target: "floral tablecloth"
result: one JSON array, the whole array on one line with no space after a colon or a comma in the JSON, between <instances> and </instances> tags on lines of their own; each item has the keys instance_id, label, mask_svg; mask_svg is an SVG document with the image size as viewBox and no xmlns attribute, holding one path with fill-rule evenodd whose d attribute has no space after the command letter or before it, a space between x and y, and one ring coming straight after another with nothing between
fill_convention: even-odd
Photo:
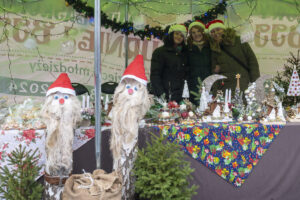
<instances>
[{"instance_id":1,"label":"floral tablecloth","mask_svg":"<svg viewBox=\"0 0 300 200\"><path fill-rule=\"evenodd\" d=\"M247 124L225 123L207 123L209 124L193 125L169 125L171 126L163 125L154 126L164 135L168 135L168 139L174 142L178 142L186 153L212 170L225 180L237 187L240 187L245 181L254 167L262 157L271 144L279 133L283 125L264 125L256 123Z\"/></svg>"},{"instance_id":2,"label":"floral tablecloth","mask_svg":"<svg viewBox=\"0 0 300 200\"><path fill-rule=\"evenodd\" d=\"M7 161L8 155L20 145L25 146L27 150L32 149L34 152L37 148L40 157L38 165L43 167L46 160L45 143L45 136L46 130L42 129L43 130L36 130L32 129L30 130L0 130L0 166L4 166L8 164ZM75 130L75 135L73 145L73 150L77 149L83 145L95 136L95 130L91 127L83 127ZM40 176L36 178L38 178L43 175L44 167L40 170Z\"/></svg>"}]
</instances>

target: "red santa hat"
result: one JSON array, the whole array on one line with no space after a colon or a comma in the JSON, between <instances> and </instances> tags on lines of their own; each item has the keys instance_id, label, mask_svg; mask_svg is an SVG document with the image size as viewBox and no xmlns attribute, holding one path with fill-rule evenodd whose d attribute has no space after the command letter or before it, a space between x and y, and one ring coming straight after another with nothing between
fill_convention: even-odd
<instances>
[{"instance_id":1,"label":"red santa hat","mask_svg":"<svg viewBox=\"0 0 300 200\"><path fill-rule=\"evenodd\" d=\"M147 85L147 78L145 74L145 70L144 66L143 57L142 55L137 55L135 58L129 65L125 70L122 76L121 81L126 78L129 78L134 79L139 82L145 85Z\"/></svg>"},{"instance_id":2,"label":"red santa hat","mask_svg":"<svg viewBox=\"0 0 300 200\"><path fill-rule=\"evenodd\" d=\"M71 84L71 82L69 78L67 73L61 73L57 79L51 84L47 91L46 96L50 96L49 95L54 93L59 92L72 95L76 95L75 91Z\"/></svg>"},{"instance_id":3,"label":"red santa hat","mask_svg":"<svg viewBox=\"0 0 300 200\"><path fill-rule=\"evenodd\" d=\"M223 21L221 20L213 20L209 22L206 26L209 32L209 33L215 28L220 28L225 29L225 26Z\"/></svg>"}]
</instances>

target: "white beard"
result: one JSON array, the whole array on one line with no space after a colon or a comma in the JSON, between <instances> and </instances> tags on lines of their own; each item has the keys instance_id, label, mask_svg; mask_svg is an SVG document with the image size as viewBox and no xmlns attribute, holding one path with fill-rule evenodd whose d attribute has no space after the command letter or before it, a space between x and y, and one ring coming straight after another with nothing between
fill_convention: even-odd
<instances>
[{"instance_id":1,"label":"white beard","mask_svg":"<svg viewBox=\"0 0 300 200\"><path fill-rule=\"evenodd\" d=\"M131 173L137 153L137 149L136 147L138 136L138 126L139 122L143 117L146 113L150 106L150 98L149 98L146 86L132 79L124 79L118 86L115 91L114 98L113 107L111 111L112 115L112 126L110 146L113 156L113 169L122 176L122 199L132 199L134 195L134 182L135 178ZM137 89L130 95L127 87L129 83L131 88Z\"/></svg>"},{"instance_id":2,"label":"white beard","mask_svg":"<svg viewBox=\"0 0 300 200\"><path fill-rule=\"evenodd\" d=\"M117 162L121 157L121 152L122 146L128 146L133 149L137 141L138 131L138 125L139 121L143 118L150 106L150 102L146 86L132 79L124 79L118 86L115 91L113 103L112 114L112 133L110 147L112 151L114 162L113 168L116 169L119 167ZM126 84L130 84L133 86L138 87L138 91L135 91L133 95L129 95L126 88Z\"/></svg>"},{"instance_id":3,"label":"white beard","mask_svg":"<svg viewBox=\"0 0 300 200\"><path fill-rule=\"evenodd\" d=\"M45 149L46 147L47 158L45 172L53 176L62 175L66 176L70 174L72 170L72 162L73 160L72 155L73 149L72 151L73 141L74 135L73 130L78 122L81 121L80 102L76 96L69 95L69 99L67 99L63 105L60 105L58 101L53 98L55 94L51 94L53 95L48 96L44 105L41 111L41 115L44 121L47 126L47 131Z\"/></svg>"}]
</instances>

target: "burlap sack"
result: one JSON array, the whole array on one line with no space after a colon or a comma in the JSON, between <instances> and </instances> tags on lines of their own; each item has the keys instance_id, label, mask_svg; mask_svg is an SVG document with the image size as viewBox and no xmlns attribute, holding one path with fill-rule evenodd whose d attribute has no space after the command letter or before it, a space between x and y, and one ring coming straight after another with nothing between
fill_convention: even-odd
<instances>
[{"instance_id":1,"label":"burlap sack","mask_svg":"<svg viewBox=\"0 0 300 200\"><path fill-rule=\"evenodd\" d=\"M90 173L80 174L75 174L68 178L65 184L63 194L63 200L121 200L122 186L121 177L115 172L108 174L103 170L98 169L93 172L92 176Z\"/></svg>"}]
</instances>

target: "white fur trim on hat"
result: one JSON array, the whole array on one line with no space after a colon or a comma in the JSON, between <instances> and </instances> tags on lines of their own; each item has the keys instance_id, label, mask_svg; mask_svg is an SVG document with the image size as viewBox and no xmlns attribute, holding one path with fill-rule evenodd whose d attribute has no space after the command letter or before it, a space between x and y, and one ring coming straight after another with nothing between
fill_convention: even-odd
<instances>
[{"instance_id":1,"label":"white fur trim on hat","mask_svg":"<svg viewBox=\"0 0 300 200\"><path fill-rule=\"evenodd\" d=\"M206 28L204 24L200 22L196 21L194 22L193 22L189 25L188 30L189 32L190 30L193 26L199 26L205 30Z\"/></svg>"},{"instance_id":2,"label":"white fur trim on hat","mask_svg":"<svg viewBox=\"0 0 300 200\"><path fill-rule=\"evenodd\" d=\"M128 78L134 79L139 82L145 85L147 85L147 81L143 79L137 77L133 75L126 75L122 76L122 77L120 81L120 83L123 79Z\"/></svg>"},{"instance_id":3,"label":"white fur trim on hat","mask_svg":"<svg viewBox=\"0 0 300 200\"><path fill-rule=\"evenodd\" d=\"M59 87L56 87L49 89L46 94L46 96L50 96L48 95L58 92L72 95L76 96L75 90L67 88Z\"/></svg>"},{"instance_id":4,"label":"white fur trim on hat","mask_svg":"<svg viewBox=\"0 0 300 200\"><path fill-rule=\"evenodd\" d=\"M221 28L225 29L225 25L219 22L211 24L208 28L209 34L213 29L217 28Z\"/></svg>"},{"instance_id":5,"label":"white fur trim on hat","mask_svg":"<svg viewBox=\"0 0 300 200\"><path fill-rule=\"evenodd\" d=\"M174 24L176 25L173 25L170 27L168 32L169 34L175 31L181 32L184 36L185 38L187 34L187 32L186 27L184 25L178 24Z\"/></svg>"}]
</instances>

